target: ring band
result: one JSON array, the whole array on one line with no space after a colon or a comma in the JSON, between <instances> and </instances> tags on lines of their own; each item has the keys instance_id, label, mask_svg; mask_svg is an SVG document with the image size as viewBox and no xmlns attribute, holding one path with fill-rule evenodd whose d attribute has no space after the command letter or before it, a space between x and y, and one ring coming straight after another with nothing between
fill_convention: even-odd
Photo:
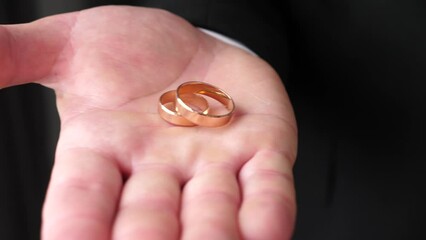
<instances>
[{"instance_id":1,"label":"ring band","mask_svg":"<svg viewBox=\"0 0 426 240\"><path fill-rule=\"evenodd\" d=\"M188 120L193 123L197 125L209 127L216 127L224 125L229 122L235 109L235 105L233 100L227 93L220 89L212 85L203 82L193 81L184 83L179 86L176 91L176 107L177 111L180 115ZM227 111L222 114L212 114L205 112L193 108L188 104L191 103L187 101L182 97L187 94L198 94L207 96L217 101L223 105Z\"/></svg>"},{"instance_id":2,"label":"ring band","mask_svg":"<svg viewBox=\"0 0 426 240\"><path fill-rule=\"evenodd\" d=\"M195 124L182 116L176 111L176 93L175 89L170 91L166 92L160 96L158 107L158 111L161 117L168 122L175 125L184 126L195 126ZM204 98L195 94L183 94L181 97L182 99L193 107L198 108L200 112L207 113L209 106L207 100Z\"/></svg>"}]
</instances>

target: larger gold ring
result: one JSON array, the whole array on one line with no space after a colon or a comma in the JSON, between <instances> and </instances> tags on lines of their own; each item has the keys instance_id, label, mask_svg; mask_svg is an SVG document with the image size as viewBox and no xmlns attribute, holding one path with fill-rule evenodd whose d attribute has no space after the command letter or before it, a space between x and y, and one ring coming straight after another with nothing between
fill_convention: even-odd
<instances>
[{"instance_id":1,"label":"larger gold ring","mask_svg":"<svg viewBox=\"0 0 426 240\"><path fill-rule=\"evenodd\" d=\"M161 117L168 122L180 126L195 126L195 124L180 115L176 110L176 93L175 89L170 91L166 92L160 96L158 107L158 111ZM193 94L184 94L181 98L183 99L194 108L198 109L202 112L208 112L208 103L206 99L200 96Z\"/></svg>"},{"instance_id":2,"label":"larger gold ring","mask_svg":"<svg viewBox=\"0 0 426 240\"><path fill-rule=\"evenodd\" d=\"M235 107L234 101L227 93L220 89L212 85L203 82L193 81L191 82L186 82L182 84L177 88L176 93L176 108L178 113L183 117L188 120L197 125L211 127L216 127L224 125L229 122L232 117ZM189 103L182 98L186 94L198 94L207 96L217 101L223 105L226 109L226 113L216 113L204 112L197 109L192 108Z\"/></svg>"}]
</instances>

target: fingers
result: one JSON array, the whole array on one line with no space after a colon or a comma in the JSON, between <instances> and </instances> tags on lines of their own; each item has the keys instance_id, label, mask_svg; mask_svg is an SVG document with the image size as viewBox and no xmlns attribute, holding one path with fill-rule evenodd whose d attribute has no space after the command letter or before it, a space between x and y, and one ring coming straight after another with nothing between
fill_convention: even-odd
<instances>
[{"instance_id":1,"label":"fingers","mask_svg":"<svg viewBox=\"0 0 426 240\"><path fill-rule=\"evenodd\" d=\"M113 161L88 150L82 149L75 149L58 152L49 187L43 211L42 239L46 240L53 239L61 239L98 240L109 239L111 234L111 227L121 187L122 178L118 168Z\"/></svg>"},{"instance_id":2,"label":"fingers","mask_svg":"<svg viewBox=\"0 0 426 240\"><path fill-rule=\"evenodd\" d=\"M240 201L240 196L238 183L233 170L222 167L213 167L207 166L205 170L198 173L186 184L183 193L181 218L183 231L182 236L182 240L215 239L239 239L239 233L237 221L237 217Z\"/></svg>"},{"instance_id":3,"label":"fingers","mask_svg":"<svg viewBox=\"0 0 426 240\"><path fill-rule=\"evenodd\" d=\"M241 170L240 175L240 181L243 192L243 200L239 216L241 233L243 239L251 240L264 239L275 240L290 239L293 229L294 224L296 207L295 202L295 194L292 177L292 156L285 156L281 153L265 151L257 153Z\"/></svg>"},{"instance_id":4,"label":"fingers","mask_svg":"<svg viewBox=\"0 0 426 240\"><path fill-rule=\"evenodd\" d=\"M168 168L156 166L145 166L145 167L133 173L126 183L122 196L113 232L113 239L118 240L146 239L155 240L169 240L178 239L179 235L179 226L180 192L180 183L178 175L172 168Z\"/></svg>"},{"instance_id":5,"label":"fingers","mask_svg":"<svg viewBox=\"0 0 426 240\"><path fill-rule=\"evenodd\" d=\"M49 76L54 71L56 66L60 66L63 60L61 56L67 48L68 36L73 23L73 18L74 14L67 14L43 19L27 24L10 25L0 26L0 70L0 87L4 87L38 81Z\"/></svg>"}]
</instances>

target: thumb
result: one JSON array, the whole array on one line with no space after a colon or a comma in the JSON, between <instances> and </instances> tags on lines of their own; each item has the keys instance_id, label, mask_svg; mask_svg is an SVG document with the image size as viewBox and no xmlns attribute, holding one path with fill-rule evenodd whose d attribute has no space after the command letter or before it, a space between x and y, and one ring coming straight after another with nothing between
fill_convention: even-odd
<instances>
[{"instance_id":1,"label":"thumb","mask_svg":"<svg viewBox=\"0 0 426 240\"><path fill-rule=\"evenodd\" d=\"M31 23L12 25L6 25L0 26L0 88L33 82L40 82L51 74L54 67L60 59L60 54L67 44L70 32L73 22L73 14L66 14L45 18Z\"/></svg>"}]
</instances>

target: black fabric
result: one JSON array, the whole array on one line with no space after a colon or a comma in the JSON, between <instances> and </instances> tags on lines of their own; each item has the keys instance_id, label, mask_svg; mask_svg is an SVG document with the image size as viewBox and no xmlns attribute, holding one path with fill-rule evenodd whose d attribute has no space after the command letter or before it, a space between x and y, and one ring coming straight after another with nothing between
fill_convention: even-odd
<instances>
[{"instance_id":1,"label":"black fabric","mask_svg":"<svg viewBox=\"0 0 426 240\"><path fill-rule=\"evenodd\" d=\"M422 1L410 0L391 1L359 0L326 1L320 0L257 1L239 0L146 0L142 1L83 1L86 7L98 4L122 3L164 8L186 18L195 25L217 31L244 43L269 62L282 76L294 106L299 127L299 153L294 172L296 185L298 205L298 217L294 239L426 239L423 225L426 221L426 161L425 151L426 93L426 5ZM37 99L35 85L1 91L0 144L0 165L2 200L8 199L7 204L0 204L0 239L35 239L37 235L38 214L28 214L27 209L38 209L46 182L49 165L42 152L48 152L48 146L36 145L49 128L41 115L35 132L34 120L36 116L32 100ZM22 22L28 20L30 15L20 13L22 1L0 2L0 6L9 10L0 10L2 21ZM36 174L29 179L25 178L27 174ZM39 197L31 199L32 193ZM15 91L25 91L21 95Z\"/></svg>"}]
</instances>

